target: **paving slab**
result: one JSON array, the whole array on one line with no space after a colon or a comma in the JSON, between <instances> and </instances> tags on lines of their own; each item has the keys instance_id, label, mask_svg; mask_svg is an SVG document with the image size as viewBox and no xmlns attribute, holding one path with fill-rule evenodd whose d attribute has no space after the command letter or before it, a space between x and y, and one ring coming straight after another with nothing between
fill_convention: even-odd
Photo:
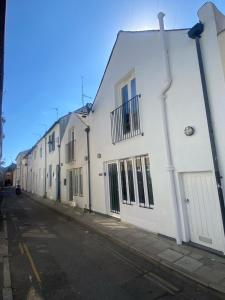
<instances>
[{"instance_id":1,"label":"paving slab","mask_svg":"<svg viewBox=\"0 0 225 300\"><path fill-rule=\"evenodd\" d=\"M158 254L158 256L170 262L172 262L176 261L182 257L184 256L182 254L170 249L168 249Z\"/></svg>"},{"instance_id":2,"label":"paving slab","mask_svg":"<svg viewBox=\"0 0 225 300\"><path fill-rule=\"evenodd\" d=\"M222 270L211 270L213 269L206 266L202 266L202 267L198 269L195 273L199 276L200 276L209 282L214 283L218 283L222 281L224 279L225 281L225 268L222 272Z\"/></svg>"},{"instance_id":3,"label":"paving slab","mask_svg":"<svg viewBox=\"0 0 225 300\"><path fill-rule=\"evenodd\" d=\"M187 256L185 256L183 257L177 261L175 262L175 266L176 265L190 272L193 272L202 266L202 263L200 262L199 261Z\"/></svg>"},{"instance_id":4,"label":"paving slab","mask_svg":"<svg viewBox=\"0 0 225 300\"><path fill-rule=\"evenodd\" d=\"M189 256L197 260L201 260L203 257L203 255L193 252L189 254Z\"/></svg>"}]
</instances>

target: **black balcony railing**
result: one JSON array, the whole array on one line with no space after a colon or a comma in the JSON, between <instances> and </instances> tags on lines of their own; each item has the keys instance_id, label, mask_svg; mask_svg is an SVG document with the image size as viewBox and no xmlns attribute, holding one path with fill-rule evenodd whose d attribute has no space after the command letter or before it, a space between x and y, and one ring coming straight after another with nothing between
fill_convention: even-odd
<instances>
[{"instance_id":1,"label":"black balcony railing","mask_svg":"<svg viewBox=\"0 0 225 300\"><path fill-rule=\"evenodd\" d=\"M70 142L66 144L66 163L73 162L75 159L75 140L74 140L70 141Z\"/></svg>"},{"instance_id":2,"label":"black balcony railing","mask_svg":"<svg viewBox=\"0 0 225 300\"><path fill-rule=\"evenodd\" d=\"M113 111L111 113L111 127L112 143L114 144L118 142L123 140L128 139L141 134L140 124L139 105L139 101L140 95L137 95L128 101L124 103Z\"/></svg>"}]
</instances>

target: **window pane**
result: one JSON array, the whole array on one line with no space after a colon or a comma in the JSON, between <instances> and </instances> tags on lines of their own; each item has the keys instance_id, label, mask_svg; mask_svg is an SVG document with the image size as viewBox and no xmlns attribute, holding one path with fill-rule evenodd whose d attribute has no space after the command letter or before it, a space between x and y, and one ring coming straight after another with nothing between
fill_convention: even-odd
<instances>
[{"instance_id":1,"label":"window pane","mask_svg":"<svg viewBox=\"0 0 225 300\"><path fill-rule=\"evenodd\" d=\"M73 201L73 172L71 171L69 171L69 181L68 179L69 183L69 201Z\"/></svg>"},{"instance_id":2,"label":"window pane","mask_svg":"<svg viewBox=\"0 0 225 300\"><path fill-rule=\"evenodd\" d=\"M133 78L131 81L131 98L135 97L136 95L136 78Z\"/></svg>"},{"instance_id":3,"label":"window pane","mask_svg":"<svg viewBox=\"0 0 225 300\"><path fill-rule=\"evenodd\" d=\"M128 101L129 100L128 97L128 87L126 84L123 88L122 86L121 93L122 99L122 103L124 103Z\"/></svg>"},{"instance_id":4,"label":"window pane","mask_svg":"<svg viewBox=\"0 0 225 300\"><path fill-rule=\"evenodd\" d=\"M125 168L123 160L121 163L120 161L120 167L121 179L122 195L122 199L123 201L127 201L127 194L126 179Z\"/></svg>"},{"instance_id":5,"label":"window pane","mask_svg":"<svg viewBox=\"0 0 225 300\"><path fill-rule=\"evenodd\" d=\"M83 196L83 181L82 168L79 168L79 195L82 196Z\"/></svg>"},{"instance_id":6,"label":"window pane","mask_svg":"<svg viewBox=\"0 0 225 300\"><path fill-rule=\"evenodd\" d=\"M78 174L78 169L74 169L74 195L77 196L78 194L78 179L79 181Z\"/></svg>"},{"instance_id":7,"label":"window pane","mask_svg":"<svg viewBox=\"0 0 225 300\"><path fill-rule=\"evenodd\" d=\"M128 180L129 190L130 198L130 202L135 202L134 184L133 178L133 174L132 161L130 160L128 161L127 162L127 166Z\"/></svg>"},{"instance_id":8,"label":"window pane","mask_svg":"<svg viewBox=\"0 0 225 300\"><path fill-rule=\"evenodd\" d=\"M152 184L150 170L150 164L149 157L145 157L145 167L146 175L147 185L148 195L149 203L150 205L154 205L153 192L152 188Z\"/></svg>"},{"instance_id":9,"label":"window pane","mask_svg":"<svg viewBox=\"0 0 225 300\"><path fill-rule=\"evenodd\" d=\"M51 188L52 184L52 165L49 165L49 185Z\"/></svg>"},{"instance_id":10,"label":"window pane","mask_svg":"<svg viewBox=\"0 0 225 300\"><path fill-rule=\"evenodd\" d=\"M55 149L55 132L53 132L52 135L52 151L56 150Z\"/></svg>"},{"instance_id":11,"label":"window pane","mask_svg":"<svg viewBox=\"0 0 225 300\"><path fill-rule=\"evenodd\" d=\"M122 113L123 121L123 128L124 134L130 132L130 116L129 112L128 93L128 87L126 84L123 88L122 86L121 92L123 107Z\"/></svg>"},{"instance_id":12,"label":"window pane","mask_svg":"<svg viewBox=\"0 0 225 300\"><path fill-rule=\"evenodd\" d=\"M141 158L136 158L136 165L137 179L138 191L139 199L139 203L145 204L145 198L144 189L143 176L142 167Z\"/></svg>"}]
</instances>

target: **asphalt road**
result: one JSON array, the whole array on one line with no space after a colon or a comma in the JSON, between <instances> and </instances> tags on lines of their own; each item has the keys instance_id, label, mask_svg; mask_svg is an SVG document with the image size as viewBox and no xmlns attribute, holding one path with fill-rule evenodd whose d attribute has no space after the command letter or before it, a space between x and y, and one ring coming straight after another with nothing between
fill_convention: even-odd
<instances>
[{"instance_id":1,"label":"asphalt road","mask_svg":"<svg viewBox=\"0 0 225 300\"><path fill-rule=\"evenodd\" d=\"M105 300L147 299L222 299L220 295L196 285L196 284L166 270L160 270L154 265L123 248L85 227L70 221L49 209L35 202L26 196L16 196L12 189L6 189L4 193L4 204L7 218L10 262L10 266L14 299L44 299L48 300L69 299L101 299Z\"/></svg>"}]
</instances>

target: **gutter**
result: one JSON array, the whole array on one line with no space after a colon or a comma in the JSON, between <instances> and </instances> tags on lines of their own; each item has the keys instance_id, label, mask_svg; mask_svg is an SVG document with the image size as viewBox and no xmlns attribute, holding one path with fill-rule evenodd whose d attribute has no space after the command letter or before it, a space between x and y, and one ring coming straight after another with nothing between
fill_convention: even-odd
<instances>
[{"instance_id":1,"label":"gutter","mask_svg":"<svg viewBox=\"0 0 225 300\"><path fill-rule=\"evenodd\" d=\"M46 140L47 136L44 137L45 143L45 172L44 187L44 198L48 197L47 196L47 151Z\"/></svg>"},{"instance_id":2,"label":"gutter","mask_svg":"<svg viewBox=\"0 0 225 300\"><path fill-rule=\"evenodd\" d=\"M79 119L81 123L85 125L86 128L85 129L87 141L87 154L88 172L88 195L89 193L88 202L89 206L88 208L90 214L92 211L92 206L91 189L91 176L90 171L91 173L90 158L90 140L89 136L90 132L90 127L82 118L77 112L76 115L78 119Z\"/></svg>"},{"instance_id":3,"label":"gutter","mask_svg":"<svg viewBox=\"0 0 225 300\"><path fill-rule=\"evenodd\" d=\"M203 95L205 107L206 116L208 128L212 155L215 174L216 181L217 185L217 190L218 194L221 213L224 233L225 233L225 207L224 198L221 180L222 176L221 177L216 145L213 126L211 113L210 108L208 93L204 67L202 54L201 49L200 40L202 32L203 34L204 29L204 25L202 23L198 23L192 27L188 32L188 34L189 38L194 39L196 44L196 48L199 66Z\"/></svg>"},{"instance_id":4,"label":"gutter","mask_svg":"<svg viewBox=\"0 0 225 300\"><path fill-rule=\"evenodd\" d=\"M176 186L175 169L173 163L171 145L170 137L169 136L168 115L166 105L167 93L170 88L172 83L172 79L169 60L168 51L168 47L166 39L164 27L164 23L163 19L165 15L162 11L158 15L160 31L161 43L163 54L163 58L166 78L160 94L162 117L163 128L165 143L167 163L167 169L169 176L170 185L171 191L171 195L174 213L175 224L176 236L176 240L177 244L182 244L181 234L180 229L181 227L179 215L178 198Z\"/></svg>"}]
</instances>

